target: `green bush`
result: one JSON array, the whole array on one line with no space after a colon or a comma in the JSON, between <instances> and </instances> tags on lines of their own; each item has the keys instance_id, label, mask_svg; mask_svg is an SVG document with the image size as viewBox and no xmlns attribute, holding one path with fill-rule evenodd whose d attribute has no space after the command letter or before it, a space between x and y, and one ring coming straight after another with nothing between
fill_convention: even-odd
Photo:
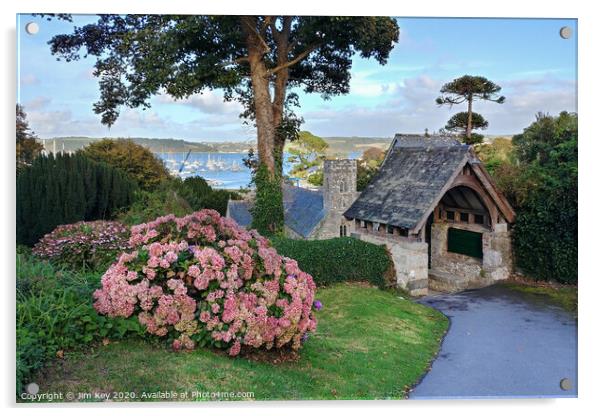
<instances>
[{"instance_id":1,"label":"green bush","mask_svg":"<svg viewBox=\"0 0 602 416\"><path fill-rule=\"evenodd\" d=\"M60 351L80 348L92 342L107 338L111 339L122 338L130 334L142 335L145 331L136 320L112 319L98 315L92 304L92 293L99 284L100 274L78 274L66 271L58 270L48 263L36 259L26 250L20 248L17 253L16 306L16 389L17 393L23 392L23 386L32 381L32 376Z\"/></svg>"},{"instance_id":2,"label":"green bush","mask_svg":"<svg viewBox=\"0 0 602 416\"><path fill-rule=\"evenodd\" d=\"M198 211L202 209L212 209L218 211L222 216L226 216L227 204L229 199L241 199L237 192L212 188L202 177L189 177L179 183L178 190L178 194L185 199L194 211Z\"/></svg>"},{"instance_id":3,"label":"green bush","mask_svg":"<svg viewBox=\"0 0 602 416\"><path fill-rule=\"evenodd\" d=\"M394 268L393 263L385 246L376 245L353 238L346 237L323 240L299 240L283 238L272 238L272 244L281 255L297 260L301 269L312 275L317 285L326 285L346 281L366 281L382 288L389 287L394 284Z\"/></svg>"},{"instance_id":4,"label":"green bush","mask_svg":"<svg viewBox=\"0 0 602 416\"><path fill-rule=\"evenodd\" d=\"M132 139L105 139L91 143L80 151L80 152L91 159L99 162L103 162L124 172L137 183L140 188L149 191L156 189L162 182L170 177L168 170L160 159L147 148L134 142Z\"/></svg>"},{"instance_id":5,"label":"green bush","mask_svg":"<svg viewBox=\"0 0 602 416\"><path fill-rule=\"evenodd\" d=\"M41 237L54 229L59 225L100 219L110 219L121 209L129 205L133 200L136 184L120 171L105 164L92 161L81 154L71 155L59 155L41 156L35 159L32 165L27 167L17 176L16 187L16 201L17 243L32 246Z\"/></svg>"},{"instance_id":6,"label":"green bush","mask_svg":"<svg viewBox=\"0 0 602 416\"><path fill-rule=\"evenodd\" d=\"M578 215L578 143L577 115L564 112L556 117L539 114L536 120L520 134L513 137L511 152L501 149L507 155L496 165L487 165L498 184L513 205L517 215L512 236L516 265L529 276L539 280L554 280L564 283L577 283L578 237L577 229ZM498 158L496 152L488 156L490 160Z\"/></svg>"},{"instance_id":7,"label":"green bush","mask_svg":"<svg viewBox=\"0 0 602 416\"><path fill-rule=\"evenodd\" d=\"M124 211L118 216L118 220L123 223L129 225L134 225L148 222L153 220L158 217L170 214L173 214L179 217L187 215L194 211L186 200L180 196L177 190L179 186L177 179L171 179L163 182L153 191L138 191L135 195L135 200L128 209Z\"/></svg>"}]
</instances>

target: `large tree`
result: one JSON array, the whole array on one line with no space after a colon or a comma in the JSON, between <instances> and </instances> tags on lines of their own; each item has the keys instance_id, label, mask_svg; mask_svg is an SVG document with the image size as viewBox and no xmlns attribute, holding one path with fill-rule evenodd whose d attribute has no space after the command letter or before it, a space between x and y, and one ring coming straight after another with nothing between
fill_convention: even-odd
<instances>
[{"instance_id":1,"label":"large tree","mask_svg":"<svg viewBox=\"0 0 602 416\"><path fill-rule=\"evenodd\" d=\"M480 100L489 101L501 104L505 101L505 97L499 95L501 87L484 77L480 76L475 76L465 75L443 85L440 91L443 95L436 99L437 105L449 105L451 106L467 102L467 112L454 115L447 123L453 127L464 126L464 140L468 143L472 143L472 132L473 128L482 128L487 127L487 122L481 115L473 112L473 104L474 100Z\"/></svg>"},{"instance_id":2,"label":"large tree","mask_svg":"<svg viewBox=\"0 0 602 416\"><path fill-rule=\"evenodd\" d=\"M16 156L17 174L24 167L30 165L36 157L40 154L43 149L42 144L37 141L37 136L31 131L27 120L27 116L22 106L18 104L16 106Z\"/></svg>"},{"instance_id":3,"label":"large tree","mask_svg":"<svg viewBox=\"0 0 602 416\"><path fill-rule=\"evenodd\" d=\"M271 181L270 189L279 189L283 147L287 138L296 138L300 120L291 113L299 98L290 88L298 88L308 93L319 93L325 98L349 92L351 61L355 53L364 58L373 58L384 65L400 33L395 19L384 17L257 16L127 15L101 15L98 22L75 28L72 34L57 35L50 41L52 53L69 60L79 59L80 51L96 57L95 74L99 79L101 98L94 106L94 112L102 115L102 123L110 125L116 121L121 107L149 107L151 96L162 93L181 99L211 89L220 88L224 90L226 100L239 100L245 107L243 116L255 123L257 130L258 154L262 180ZM281 229L283 221L281 192L267 200L262 200L268 193L258 191L256 205L273 204L267 229L274 232ZM256 181L258 189L264 182Z\"/></svg>"}]
</instances>

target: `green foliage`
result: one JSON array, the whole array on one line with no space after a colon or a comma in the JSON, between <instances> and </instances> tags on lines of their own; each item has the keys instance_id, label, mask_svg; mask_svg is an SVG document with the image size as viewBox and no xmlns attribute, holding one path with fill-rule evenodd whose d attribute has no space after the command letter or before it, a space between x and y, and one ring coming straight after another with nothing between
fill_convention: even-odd
<instances>
[{"instance_id":1,"label":"green foliage","mask_svg":"<svg viewBox=\"0 0 602 416\"><path fill-rule=\"evenodd\" d=\"M32 132L31 132L26 118L27 116L22 106L18 104L16 106L16 157L17 175L22 168L30 165L36 157L40 154L43 149L42 144L37 141L37 136Z\"/></svg>"},{"instance_id":2,"label":"green foliage","mask_svg":"<svg viewBox=\"0 0 602 416\"><path fill-rule=\"evenodd\" d=\"M16 200L17 244L33 245L42 236L51 231L58 225L72 223L83 220L87 221L112 218L118 211L132 202L136 184L120 171L103 163L94 162L81 154L71 155L39 156L31 166L26 167L17 178L16 190L17 190Z\"/></svg>"},{"instance_id":3,"label":"green foliage","mask_svg":"<svg viewBox=\"0 0 602 416\"><path fill-rule=\"evenodd\" d=\"M171 214L181 217L202 209L214 209L222 215L226 214L228 199L241 199L239 192L211 188L202 177L191 177L184 180L175 178L164 181L152 191L140 191L136 193L135 200L130 207L119 215L119 220L128 225L134 225L149 222L160 216Z\"/></svg>"},{"instance_id":4,"label":"green foliage","mask_svg":"<svg viewBox=\"0 0 602 416\"><path fill-rule=\"evenodd\" d=\"M395 19L387 17L276 16L131 15L103 15L97 22L76 27L72 33L55 35L50 42L52 53L69 61L79 59L80 53L97 58L95 75L99 78L101 98L94 106L94 111L102 116L102 123L110 125L117 121L120 106L136 107L147 106L152 95L164 92L176 98L189 96L205 89L225 88L227 97L241 100L252 118L254 113L250 79L251 71L260 71L264 66L250 66L246 58L257 49L246 45L247 30L255 31L267 48L261 52L260 58L268 69L275 69L280 63L277 56L286 50L285 57L299 57L295 64L279 70L278 74L290 74L283 87L301 87L308 93L317 93L327 96L344 94L349 91L350 70L353 56L357 54L363 58L375 58L379 64L385 64L393 47L399 36L399 28ZM282 114L282 106L274 105L276 111ZM276 77L270 77L272 85L277 84ZM285 31L289 31L287 36L281 37Z\"/></svg>"},{"instance_id":5,"label":"green foliage","mask_svg":"<svg viewBox=\"0 0 602 416\"><path fill-rule=\"evenodd\" d=\"M182 181L175 182L178 184L177 189L178 195L185 199L191 207L193 211L198 211L202 209L213 209L219 212L222 217L226 215L228 199L232 199L236 200L241 198L237 192L219 189L213 189L202 177L190 177Z\"/></svg>"},{"instance_id":6,"label":"green foliage","mask_svg":"<svg viewBox=\"0 0 602 416\"><path fill-rule=\"evenodd\" d=\"M169 173L161 160L148 149L130 139L105 139L93 142L81 150L84 155L98 162L103 162L120 170L128 174L138 184L140 188L147 191L156 189L163 181L169 178Z\"/></svg>"},{"instance_id":7,"label":"green foliage","mask_svg":"<svg viewBox=\"0 0 602 416\"><path fill-rule=\"evenodd\" d=\"M467 144L479 144L483 142L485 136L472 132L476 129L485 129L488 127L488 123L481 114L472 112L472 118L470 121L470 128L471 134L468 138L467 132L469 129L469 121L468 112L460 112L451 117L448 121L445 127L445 130L456 134L460 133L460 139Z\"/></svg>"},{"instance_id":8,"label":"green foliage","mask_svg":"<svg viewBox=\"0 0 602 416\"><path fill-rule=\"evenodd\" d=\"M459 112L452 116L448 121L445 127L446 130L461 132L465 132L468 125L468 112ZM488 126L488 122L480 113L473 112L472 115L472 121L471 119L473 129L486 129Z\"/></svg>"},{"instance_id":9,"label":"green foliage","mask_svg":"<svg viewBox=\"0 0 602 416\"><path fill-rule=\"evenodd\" d=\"M78 274L63 270L56 269L48 263L35 259L26 250L19 248L17 254L16 307L16 390L19 394L28 382L33 381L31 377L60 351L80 348L92 342L106 338L119 339L131 334L144 335L144 330L136 320L114 319L99 316L92 305L92 293L99 284L100 276L96 274Z\"/></svg>"},{"instance_id":10,"label":"green foliage","mask_svg":"<svg viewBox=\"0 0 602 416\"><path fill-rule=\"evenodd\" d=\"M513 155L513 148L512 141L502 137L494 138L491 143L483 144L475 147L475 151L479 158L484 164L487 170L494 175L496 171L503 163L510 162Z\"/></svg>"},{"instance_id":11,"label":"green foliage","mask_svg":"<svg viewBox=\"0 0 602 416\"><path fill-rule=\"evenodd\" d=\"M316 285L327 285L339 282L367 281L381 288L393 286L395 273L393 263L385 246L376 245L353 238L346 237L323 240L299 240L283 238L272 238L272 244L279 254L297 260L300 268L313 276Z\"/></svg>"},{"instance_id":12,"label":"green foliage","mask_svg":"<svg viewBox=\"0 0 602 416\"><path fill-rule=\"evenodd\" d=\"M526 168L530 176L539 182L539 186L531 192L518 211L514 242L518 266L539 279L553 279L563 283L576 283L578 278L578 215L577 116L563 113L558 117L538 117L538 120L513 140L518 146L517 151L519 159L524 163L529 163Z\"/></svg>"},{"instance_id":13,"label":"green foliage","mask_svg":"<svg viewBox=\"0 0 602 416\"><path fill-rule=\"evenodd\" d=\"M528 275L541 280L555 280L565 283L577 283L578 278L577 273L577 224L578 214L577 115L564 112L555 117L538 114L536 121L520 134L513 137L513 152L508 156L508 160L500 162L491 171L498 184L515 208L517 215L513 233L513 241L516 263Z\"/></svg>"},{"instance_id":14,"label":"green foliage","mask_svg":"<svg viewBox=\"0 0 602 416\"><path fill-rule=\"evenodd\" d=\"M320 137L314 135L307 131L300 131L297 139L289 145L287 150L290 154L289 161L294 164L291 170L291 174L300 178L307 178L309 174L308 169L315 167L319 167L323 165L325 154L328 148L328 144Z\"/></svg>"},{"instance_id":15,"label":"green foliage","mask_svg":"<svg viewBox=\"0 0 602 416\"><path fill-rule=\"evenodd\" d=\"M358 160L357 173L357 191L362 191L377 173L385 157L385 153L382 149L371 147L364 151L360 160Z\"/></svg>"},{"instance_id":16,"label":"green foliage","mask_svg":"<svg viewBox=\"0 0 602 416\"><path fill-rule=\"evenodd\" d=\"M576 146L573 150L575 154L568 153L561 157L560 153L566 153L561 147L572 146L570 142L577 139L577 115L573 113L561 112L556 118L542 113L537 114L535 122L525 129L523 133L513 137L512 141L514 146L516 157L522 163L536 163L548 169L554 169L556 163L576 163Z\"/></svg>"},{"instance_id":17,"label":"green foliage","mask_svg":"<svg viewBox=\"0 0 602 416\"><path fill-rule=\"evenodd\" d=\"M314 186L321 186L323 185L324 175L323 170L319 170L317 171L312 173L308 175L307 179L308 183L309 183Z\"/></svg>"},{"instance_id":18,"label":"green foliage","mask_svg":"<svg viewBox=\"0 0 602 416\"><path fill-rule=\"evenodd\" d=\"M121 222L128 225L134 225L149 222L160 216L171 214L181 217L194 212L189 203L179 195L178 190L181 182L177 179L173 179L162 182L154 191L145 191L141 190L136 192L134 201L129 208L119 214L118 219Z\"/></svg>"},{"instance_id":19,"label":"green foliage","mask_svg":"<svg viewBox=\"0 0 602 416\"><path fill-rule=\"evenodd\" d=\"M283 197L281 179L280 175L271 175L265 164L260 164L252 179L256 187L255 204L250 210L253 218L251 227L258 230L261 235L270 236L282 234L284 229L284 220Z\"/></svg>"},{"instance_id":20,"label":"green foliage","mask_svg":"<svg viewBox=\"0 0 602 416\"><path fill-rule=\"evenodd\" d=\"M477 99L501 103L505 102L505 97L497 95L501 91L501 87L484 77L480 76L475 76L465 75L443 85L440 91L443 95L436 99L437 105L453 105L472 101L472 99Z\"/></svg>"}]
</instances>

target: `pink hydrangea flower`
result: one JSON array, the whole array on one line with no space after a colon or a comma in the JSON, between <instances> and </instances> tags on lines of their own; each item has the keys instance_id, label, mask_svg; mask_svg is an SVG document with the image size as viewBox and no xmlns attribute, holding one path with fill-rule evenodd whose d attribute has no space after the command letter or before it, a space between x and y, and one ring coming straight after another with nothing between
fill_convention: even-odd
<instances>
[{"instance_id":1,"label":"pink hydrangea flower","mask_svg":"<svg viewBox=\"0 0 602 416\"><path fill-rule=\"evenodd\" d=\"M279 348L289 344L294 350L299 348L308 331L315 331L316 323L313 313L315 285L311 276L299 269L297 262L279 255L270 245L269 241L254 231L241 228L231 219L221 217L216 211L203 210L181 218L169 215L132 227L129 241L132 251L124 252L102 277L102 287L94 292L95 306L98 312L109 316L136 317L148 332L160 337L169 336L174 350L191 349L195 347L194 337L201 333L208 333L211 344L227 348L230 355L238 355L243 345L256 348ZM145 262L139 259L143 257L149 259Z\"/></svg>"}]
</instances>

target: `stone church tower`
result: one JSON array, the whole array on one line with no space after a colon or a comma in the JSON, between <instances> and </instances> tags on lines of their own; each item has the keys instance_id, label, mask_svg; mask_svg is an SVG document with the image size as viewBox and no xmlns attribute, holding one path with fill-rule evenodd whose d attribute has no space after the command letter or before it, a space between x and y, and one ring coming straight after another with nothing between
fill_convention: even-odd
<instances>
[{"instance_id":1,"label":"stone church tower","mask_svg":"<svg viewBox=\"0 0 602 416\"><path fill-rule=\"evenodd\" d=\"M352 159L324 160L324 170L323 193L324 207L327 212L326 217L319 232L318 238L329 238L341 236L350 236L352 228L352 223L344 218L342 214L348 209L358 196L360 194L356 191L357 181L357 161Z\"/></svg>"}]
</instances>

